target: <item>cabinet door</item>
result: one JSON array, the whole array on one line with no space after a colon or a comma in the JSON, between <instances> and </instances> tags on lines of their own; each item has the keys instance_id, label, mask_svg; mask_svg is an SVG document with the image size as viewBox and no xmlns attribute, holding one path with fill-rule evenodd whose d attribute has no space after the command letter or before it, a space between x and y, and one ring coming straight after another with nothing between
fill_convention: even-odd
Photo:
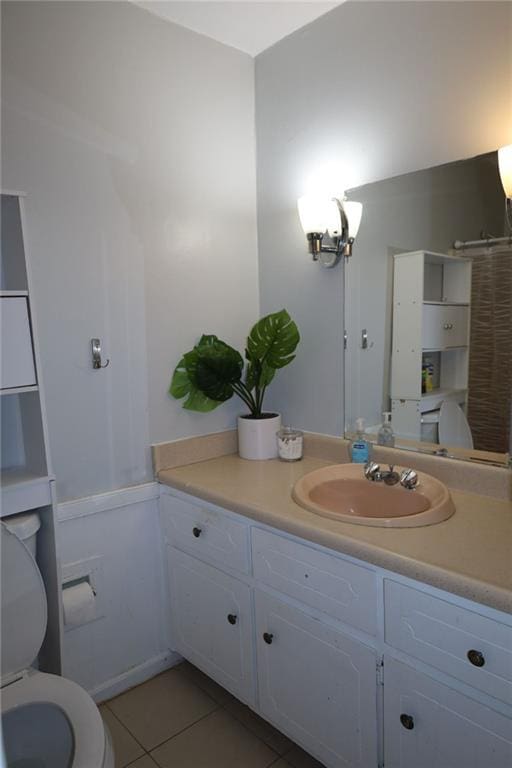
<instances>
[{"instance_id":1,"label":"cabinet door","mask_svg":"<svg viewBox=\"0 0 512 768\"><path fill-rule=\"evenodd\" d=\"M507 768L512 765L512 721L482 704L415 670L404 664L387 658L384 665L384 740L386 768Z\"/></svg>"},{"instance_id":2,"label":"cabinet door","mask_svg":"<svg viewBox=\"0 0 512 768\"><path fill-rule=\"evenodd\" d=\"M255 591L259 696L261 713L325 764L334 768L348 767L375 768L377 761L376 655L373 650L347 636L336 629L320 622L304 612L260 591Z\"/></svg>"},{"instance_id":3,"label":"cabinet door","mask_svg":"<svg viewBox=\"0 0 512 768\"><path fill-rule=\"evenodd\" d=\"M171 547L167 548L171 588L171 611L173 646L186 658L239 698L248 703L253 703L255 699L253 634L251 600L251 590L248 586L212 567Z\"/></svg>"},{"instance_id":4,"label":"cabinet door","mask_svg":"<svg viewBox=\"0 0 512 768\"><path fill-rule=\"evenodd\" d=\"M0 368L1 374L0 389L6 389L36 385L36 378L27 301L27 297L3 296L0 300L1 354L1 363Z\"/></svg>"},{"instance_id":5,"label":"cabinet door","mask_svg":"<svg viewBox=\"0 0 512 768\"><path fill-rule=\"evenodd\" d=\"M439 350L468 345L468 326L469 310L467 306L445 306L424 304L423 309L423 323L422 346L424 350Z\"/></svg>"}]
</instances>

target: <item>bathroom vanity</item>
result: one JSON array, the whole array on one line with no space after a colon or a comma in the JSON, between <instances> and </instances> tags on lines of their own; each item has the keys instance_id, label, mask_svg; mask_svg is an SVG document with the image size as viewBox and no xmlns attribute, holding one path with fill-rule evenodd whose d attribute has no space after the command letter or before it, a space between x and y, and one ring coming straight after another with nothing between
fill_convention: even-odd
<instances>
[{"instance_id":1,"label":"bathroom vanity","mask_svg":"<svg viewBox=\"0 0 512 768\"><path fill-rule=\"evenodd\" d=\"M491 499L479 532L469 506L478 497L466 495L469 518L461 507L462 494L455 494L457 514L437 526L397 531L370 529L320 518L298 507L290 498L290 488L299 475L325 462L306 458L301 468L277 462L244 462L232 455L161 473L161 517L169 579L173 648L330 768L342 766L413 768L504 768L512 763L512 617L507 609L512 592L506 588L506 542L498 543L510 528L510 504ZM442 539L448 547L458 538L466 553L454 549L452 570L443 563ZM470 573L470 543L460 533L469 524L481 550L474 553L474 573ZM491 538L483 533L486 522L499 528ZM489 551L495 538L494 565ZM222 489L224 504L215 503Z\"/></svg>"}]
</instances>

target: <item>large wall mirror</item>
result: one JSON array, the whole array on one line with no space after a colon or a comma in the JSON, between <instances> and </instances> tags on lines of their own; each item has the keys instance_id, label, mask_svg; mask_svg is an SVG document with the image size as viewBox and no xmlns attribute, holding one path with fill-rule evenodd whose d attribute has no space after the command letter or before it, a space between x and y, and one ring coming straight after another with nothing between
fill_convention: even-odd
<instances>
[{"instance_id":1,"label":"large wall mirror","mask_svg":"<svg viewBox=\"0 0 512 768\"><path fill-rule=\"evenodd\" d=\"M505 211L505 200L498 169L497 152L495 152L374 183L348 191L348 198L362 202L365 210L354 251L345 268L346 345L345 356L345 432L349 436L353 434L357 417L363 417L368 435L376 442L384 412L390 412L396 447L467 459L507 465L511 451L512 389L512 235Z\"/></svg>"}]
</instances>

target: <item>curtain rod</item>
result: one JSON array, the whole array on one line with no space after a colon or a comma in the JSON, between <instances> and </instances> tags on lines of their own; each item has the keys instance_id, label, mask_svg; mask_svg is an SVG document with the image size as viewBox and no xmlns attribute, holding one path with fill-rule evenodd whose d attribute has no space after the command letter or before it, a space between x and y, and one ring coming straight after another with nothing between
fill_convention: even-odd
<instances>
[{"instance_id":1,"label":"curtain rod","mask_svg":"<svg viewBox=\"0 0 512 768\"><path fill-rule=\"evenodd\" d=\"M454 250L463 250L467 248L476 248L491 247L497 245L512 245L512 234L506 237L479 239L481 240L464 241L458 240L454 241L453 246Z\"/></svg>"}]
</instances>

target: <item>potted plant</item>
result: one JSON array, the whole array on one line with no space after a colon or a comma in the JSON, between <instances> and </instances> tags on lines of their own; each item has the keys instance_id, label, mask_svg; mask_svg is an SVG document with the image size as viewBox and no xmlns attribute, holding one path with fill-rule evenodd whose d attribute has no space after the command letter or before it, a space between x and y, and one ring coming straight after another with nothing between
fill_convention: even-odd
<instances>
[{"instance_id":1,"label":"potted plant","mask_svg":"<svg viewBox=\"0 0 512 768\"><path fill-rule=\"evenodd\" d=\"M273 379L277 370L291 363L300 338L298 328L285 309L260 319L252 328L247 339L245 354L246 364L239 352L214 335L203 335L193 349L183 355L174 372L169 391L177 399L186 398L183 408L200 412L209 412L228 400L236 393L248 408L248 413L238 417L238 440L240 457L250 459L265 459L277 456L277 445L276 434L281 424L280 414L263 412L263 400L267 388Z\"/></svg>"}]
</instances>

